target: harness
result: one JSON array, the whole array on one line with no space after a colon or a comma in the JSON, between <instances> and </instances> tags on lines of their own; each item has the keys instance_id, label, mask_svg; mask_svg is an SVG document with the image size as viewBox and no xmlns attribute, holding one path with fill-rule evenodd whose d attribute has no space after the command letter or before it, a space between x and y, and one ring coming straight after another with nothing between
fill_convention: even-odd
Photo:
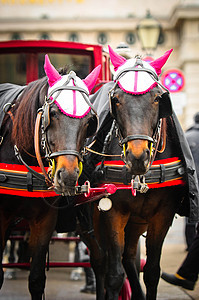
<instances>
[{"instance_id":1,"label":"harness","mask_svg":"<svg viewBox=\"0 0 199 300\"><path fill-rule=\"evenodd\" d=\"M13 172L9 167L4 168L0 166L0 184L2 188L1 192L10 194L10 190L16 190L15 195L22 195L21 190L26 191L30 197L35 197L37 192L39 198L39 192L46 193L45 196L55 196L57 195L53 190L53 170L54 158L63 155L73 155L77 157L80 163L82 162L82 155L87 151L94 151L88 147L85 147L86 151L81 151L80 153L76 150L64 150L57 152L52 152L47 138L47 130L50 124L50 107L54 102L62 90L72 90L79 91L83 96L85 100L92 110L98 120L97 114L88 98L88 93L83 89L77 86L66 86L72 77L75 83L75 73L71 72L67 81L60 87L53 89L49 95L45 99L44 105L38 110L35 126L35 149L36 155L40 168L28 166L23 160L16 146L15 147L15 153L19 160L24 165L25 169L21 174L20 166L17 172ZM152 165L145 176L133 176L133 188L144 193L148 190L147 185L157 184L161 188L167 182L174 184L183 184L183 177L184 171L182 163L177 157L172 163L166 164L162 162L158 165ZM104 158L101 167L97 166L94 174L97 182L114 182L120 184L127 185L132 184L132 179L123 161L121 165L115 165L115 162L107 163ZM122 157L125 162L125 145L128 141L138 139L148 140L151 144L151 165L155 157L159 142L162 128L162 120L159 121L152 137L145 135L138 134L120 138L120 143L123 147L123 152ZM149 73L158 84L166 90L158 81L157 75L150 70L143 68L128 68L119 73L114 86L109 92L110 111L112 112L111 99L120 77L129 71L145 71ZM98 155L107 156L113 156L106 153L109 143L110 143L113 131L117 125L117 132L119 130L115 119L110 130L105 139L103 151ZM172 111L168 90L167 92L162 94L162 105L167 106L167 114L170 115ZM42 149L45 153L45 157L50 163L50 173L48 168L44 167L40 152L40 129L41 131L41 143ZM76 187L77 194L87 191L85 185ZM13 186L16 182L16 174L19 175L18 183L21 188L13 188ZM160 112L160 117L167 117L162 112ZM57 92L57 94L53 99L52 96ZM31 190L31 196L29 192Z\"/></svg>"},{"instance_id":2,"label":"harness","mask_svg":"<svg viewBox=\"0 0 199 300\"><path fill-rule=\"evenodd\" d=\"M133 176L129 173L128 169L125 164L124 151L120 154L116 155L108 154L107 155L109 146L113 138L118 138L116 120L113 120L112 125L104 141L104 146L102 152L100 153L93 150L86 146L86 150L98 156L102 157L101 161L95 165L95 169L92 174L91 179L92 177L91 184L94 185L111 183L116 184L118 189L131 188L142 193L146 193L148 189L155 188L160 188L169 186L180 185L184 185L185 183L184 179L185 171L184 166L182 162L178 157L174 157L160 160L154 160L150 166L147 172L143 175L138 176ZM156 150L161 153L165 150L165 142L164 140L161 150Z\"/></svg>"},{"instance_id":3,"label":"harness","mask_svg":"<svg viewBox=\"0 0 199 300\"><path fill-rule=\"evenodd\" d=\"M25 165L0 163L0 194L4 194L27 197L54 197L58 195L53 191L48 189L48 187L46 184L45 179L41 171L40 167L36 166L31 166L31 173ZM48 167L45 171L47 172ZM39 175L41 176L39 179ZM32 173L35 172L36 174Z\"/></svg>"},{"instance_id":4,"label":"harness","mask_svg":"<svg viewBox=\"0 0 199 300\"><path fill-rule=\"evenodd\" d=\"M147 184L149 188L159 188L167 186L171 186L180 184L184 184L183 177L185 173L184 167L181 161L177 156L172 158L155 161L150 168L144 176L135 176L134 179L135 183L134 185L138 184L137 190L140 189L143 182ZM125 165L123 161L112 160L114 161L104 161L102 167L101 163L98 163L94 172L95 182L101 182L105 183L107 182L111 182L115 184L120 184L127 185L131 184L132 176L128 171L127 167Z\"/></svg>"},{"instance_id":5,"label":"harness","mask_svg":"<svg viewBox=\"0 0 199 300\"><path fill-rule=\"evenodd\" d=\"M126 68L120 71L115 79L114 85L109 92L109 100L110 112L114 120L110 130L105 138L102 153L98 153L87 147L86 150L102 156L103 157L101 162L97 164L92 176L93 184L108 183L108 182L115 183L119 189L127 188L131 185L132 191L138 191L145 194L149 188L157 188L176 185L185 185L184 178L185 170L182 161L177 157L166 159L159 161L155 161L155 158L157 151L160 153L164 152L166 145L166 133L164 129L165 118L172 115L172 107L169 92L158 80L157 74L151 70L143 67L142 61L138 58L137 59L134 67ZM120 131L115 118L112 105L114 92L121 77L127 73L132 71L139 72L147 72L158 86L159 84L166 92L159 97L159 120L152 136L144 135L140 134L130 135L123 137ZM125 165L126 145L128 141L136 140L138 139L147 140L150 144L150 162L146 174L139 176L132 176ZM119 143L123 148L122 155L112 155L107 153L109 145L112 139L114 130L117 132L116 135L119 139ZM113 160L109 161L105 160L109 157L114 157L117 156L121 159L117 161ZM160 150L158 149L161 138L163 142ZM141 69L137 67L141 65Z\"/></svg>"}]
</instances>

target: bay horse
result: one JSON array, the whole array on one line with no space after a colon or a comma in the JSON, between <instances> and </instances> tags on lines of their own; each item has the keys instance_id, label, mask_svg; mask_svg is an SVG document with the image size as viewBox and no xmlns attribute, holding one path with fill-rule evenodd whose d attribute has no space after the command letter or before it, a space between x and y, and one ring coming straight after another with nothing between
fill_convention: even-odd
<instances>
[{"instance_id":1,"label":"bay horse","mask_svg":"<svg viewBox=\"0 0 199 300\"><path fill-rule=\"evenodd\" d=\"M91 101L97 109L101 125L98 132L92 143L92 148L88 147L89 153L85 159L84 168L85 175L90 181L92 187L99 187L110 182L117 186L117 192L108 194L103 200L94 204L93 215L93 221L94 235L87 234L84 227L83 237L90 249L91 261L96 277L97 299L102 300L106 299L117 300L124 280L125 271L131 286L132 293L131 300L155 300L157 295L157 288L160 275L160 261L162 245L166 235L172 223L175 213L182 215L191 215L194 220L198 220L198 190L193 166L189 166L193 161L181 128L172 109L168 91L163 92L163 87L158 79L161 69L167 60L172 50L168 51L161 57L149 64L139 57L126 60L109 48L110 58L115 69L114 81L105 85L95 94L91 97ZM144 280L146 287L146 297L142 290L135 265L136 252L139 238L146 231L146 251L147 257L144 269ZM184 154L184 147L186 147L186 158ZM189 204L190 194L192 199ZM191 174L194 178L190 179Z\"/></svg>"},{"instance_id":2,"label":"bay horse","mask_svg":"<svg viewBox=\"0 0 199 300\"><path fill-rule=\"evenodd\" d=\"M85 139L95 132L98 120L95 111L90 103L88 96L98 77L101 66L96 67L83 81L72 71L67 75L63 68L60 74L51 63L46 54L44 68L47 76L30 83L24 87L7 84L0 85L1 96L0 103L5 102L4 109L5 115L2 119L1 134L0 159L0 254L2 262L3 251L12 226L22 219L26 220L30 229L28 261L30 263L29 290L33 300L41 300L44 292L46 276L45 277L46 256L49 243L57 221L57 216L59 199L75 195L77 182L81 169L82 151ZM3 283L3 270L1 261L0 266L0 287ZM7 104L7 100L12 103Z\"/></svg>"}]
</instances>

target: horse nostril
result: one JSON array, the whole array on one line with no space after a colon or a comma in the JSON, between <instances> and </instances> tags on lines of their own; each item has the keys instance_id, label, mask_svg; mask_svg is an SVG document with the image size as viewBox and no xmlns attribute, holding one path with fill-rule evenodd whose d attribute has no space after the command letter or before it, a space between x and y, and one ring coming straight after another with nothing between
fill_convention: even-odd
<instances>
[{"instance_id":1,"label":"horse nostril","mask_svg":"<svg viewBox=\"0 0 199 300\"><path fill-rule=\"evenodd\" d=\"M57 172L57 178L59 185L61 183L62 179L62 171L60 168Z\"/></svg>"},{"instance_id":2,"label":"horse nostril","mask_svg":"<svg viewBox=\"0 0 199 300\"><path fill-rule=\"evenodd\" d=\"M80 169L76 168L71 172L69 172L65 169L63 168L59 168L61 169L57 170L57 174L56 175L58 184L61 186L66 185L70 185L68 186L74 185L75 187L79 174L79 170Z\"/></svg>"},{"instance_id":3,"label":"horse nostril","mask_svg":"<svg viewBox=\"0 0 199 300\"><path fill-rule=\"evenodd\" d=\"M150 160L150 151L147 147L146 149L143 149L145 150L141 152L139 156L137 155L136 157L134 154L131 150L127 150L126 153L126 157L127 163L130 168L135 167L135 165L140 165L140 167L143 163L143 166L147 166Z\"/></svg>"},{"instance_id":4,"label":"horse nostril","mask_svg":"<svg viewBox=\"0 0 199 300\"><path fill-rule=\"evenodd\" d=\"M146 155L146 159L148 159L150 156L150 150L147 148L145 151Z\"/></svg>"},{"instance_id":5,"label":"horse nostril","mask_svg":"<svg viewBox=\"0 0 199 300\"><path fill-rule=\"evenodd\" d=\"M77 175L77 177L79 177L80 171L78 167L77 169L76 167L75 172Z\"/></svg>"}]
</instances>

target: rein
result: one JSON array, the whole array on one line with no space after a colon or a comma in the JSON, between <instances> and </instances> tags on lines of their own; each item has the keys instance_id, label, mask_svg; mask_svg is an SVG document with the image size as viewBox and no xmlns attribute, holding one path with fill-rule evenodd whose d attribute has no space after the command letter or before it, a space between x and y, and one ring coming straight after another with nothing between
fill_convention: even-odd
<instances>
[{"instance_id":1,"label":"rein","mask_svg":"<svg viewBox=\"0 0 199 300\"><path fill-rule=\"evenodd\" d=\"M35 150L37 161L45 178L46 183L51 186L52 185L53 185L52 181L47 173L43 164L43 163L40 152L39 139L39 131L42 114L42 111L41 111L39 112L38 112L35 125L35 129L34 142Z\"/></svg>"}]
</instances>

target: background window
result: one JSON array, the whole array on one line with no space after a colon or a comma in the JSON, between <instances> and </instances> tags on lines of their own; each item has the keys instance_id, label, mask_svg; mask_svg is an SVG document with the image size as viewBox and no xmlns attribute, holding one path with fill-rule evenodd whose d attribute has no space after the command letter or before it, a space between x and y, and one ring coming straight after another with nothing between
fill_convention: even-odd
<instances>
[{"instance_id":1,"label":"background window","mask_svg":"<svg viewBox=\"0 0 199 300\"><path fill-rule=\"evenodd\" d=\"M20 34L16 32L12 34L11 40L21 40L22 39Z\"/></svg>"},{"instance_id":2,"label":"background window","mask_svg":"<svg viewBox=\"0 0 199 300\"><path fill-rule=\"evenodd\" d=\"M131 45L135 43L136 37L135 39L135 34L131 32L129 32L126 36L126 42Z\"/></svg>"},{"instance_id":3,"label":"background window","mask_svg":"<svg viewBox=\"0 0 199 300\"><path fill-rule=\"evenodd\" d=\"M41 40L50 40L50 38L48 34L46 33L42 33L40 37Z\"/></svg>"},{"instance_id":4,"label":"background window","mask_svg":"<svg viewBox=\"0 0 199 300\"><path fill-rule=\"evenodd\" d=\"M71 33L69 36L69 41L76 42L78 42L79 39L77 34L75 33Z\"/></svg>"},{"instance_id":5,"label":"background window","mask_svg":"<svg viewBox=\"0 0 199 300\"><path fill-rule=\"evenodd\" d=\"M101 33L98 35L98 39L97 39L99 44L102 44L103 45L107 43L107 35L105 33Z\"/></svg>"},{"instance_id":6,"label":"background window","mask_svg":"<svg viewBox=\"0 0 199 300\"><path fill-rule=\"evenodd\" d=\"M163 44L165 40L165 37L163 32L161 29L160 34L158 40L158 44Z\"/></svg>"}]
</instances>

